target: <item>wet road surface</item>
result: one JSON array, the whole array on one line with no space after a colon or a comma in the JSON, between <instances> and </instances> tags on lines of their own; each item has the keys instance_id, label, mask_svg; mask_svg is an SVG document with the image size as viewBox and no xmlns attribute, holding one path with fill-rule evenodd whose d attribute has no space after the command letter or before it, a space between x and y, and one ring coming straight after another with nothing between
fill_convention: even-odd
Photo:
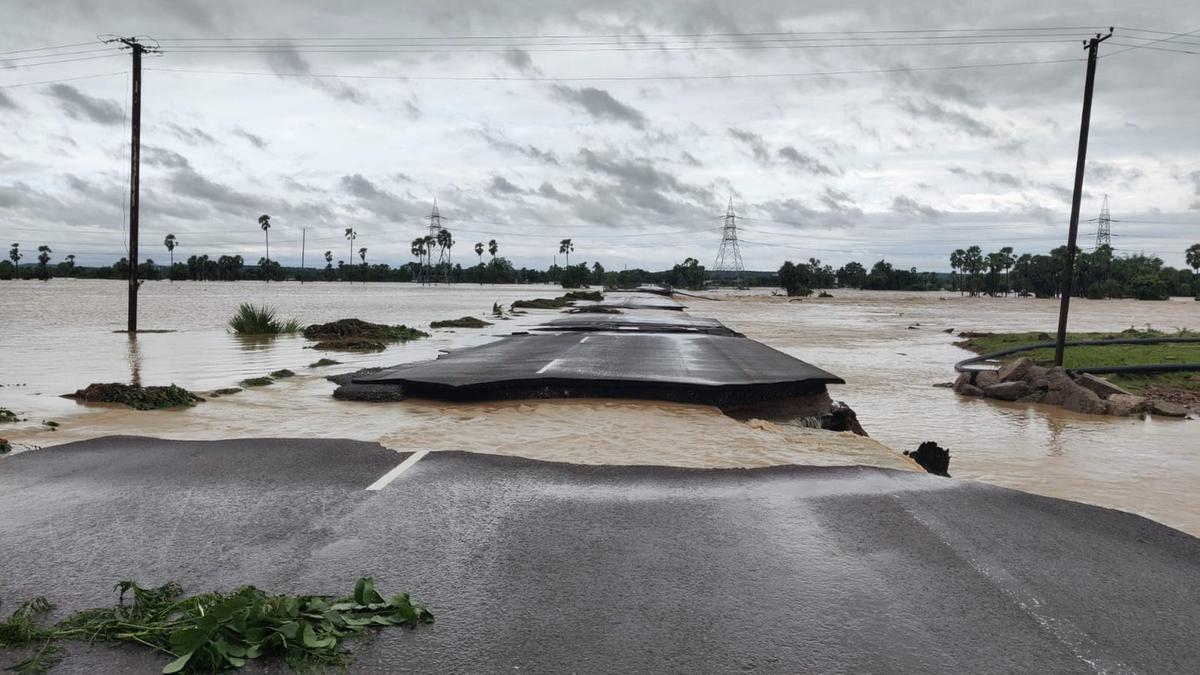
<instances>
[{"instance_id":1,"label":"wet road surface","mask_svg":"<svg viewBox=\"0 0 1200 675\"><path fill-rule=\"evenodd\" d=\"M419 461L370 443L332 440L244 440L192 442L116 437L76 443L0 459L0 600L6 605L43 593L66 611L112 603L112 584L128 577L150 585L178 579L188 591L227 590L248 583L276 592L343 594L359 576L374 575L384 592L410 591L435 611L439 623L416 631L394 630L354 644L355 672L973 672L1196 672L1200 665L1200 541L1142 517L960 480L861 467L824 468L791 466L738 470L570 465L454 452L427 453ZM139 651L72 645L57 672L157 672L165 660ZM382 487L379 481L407 459L409 467Z\"/></svg>"}]
</instances>

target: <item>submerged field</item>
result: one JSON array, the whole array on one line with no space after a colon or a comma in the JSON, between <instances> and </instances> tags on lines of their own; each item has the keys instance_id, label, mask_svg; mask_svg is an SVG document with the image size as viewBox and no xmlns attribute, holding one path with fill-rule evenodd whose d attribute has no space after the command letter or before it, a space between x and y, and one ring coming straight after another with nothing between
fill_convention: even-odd
<instances>
[{"instance_id":1,"label":"submerged field","mask_svg":"<svg viewBox=\"0 0 1200 675\"><path fill-rule=\"evenodd\" d=\"M1200 342L1190 343L1167 343L1153 344L1068 346L1064 352L1064 367L1069 369L1108 366L1175 364L1200 364ZM1167 372L1143 374L1105 374L1104 378L1137 394L1157 387L1165 387L1200 391L1200 371L1187 372ZM1014 332L969 338L957 344L978 354L986 354L1020 346L1044 342L1053 337L1043 332ZM1127 330L1120 332L1090 332L1068 333L1068 342L1079 341L1119 339L1136 339L1160 337L1185 337L1200 338L1200 333L1184 330L1172 332ZM1009 360L1026 356L1043 365L1053 364L1055 352L1053 346L1013 354L1003 358Z\"/></svg>"}]
</instances>

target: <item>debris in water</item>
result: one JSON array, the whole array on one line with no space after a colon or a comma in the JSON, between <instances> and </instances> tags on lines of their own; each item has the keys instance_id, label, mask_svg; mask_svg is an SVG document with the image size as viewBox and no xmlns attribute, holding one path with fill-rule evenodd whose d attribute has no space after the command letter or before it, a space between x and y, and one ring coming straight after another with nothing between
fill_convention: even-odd
<instances>
[{"instance_id":1,"label":"debris in water","mask_svg":"<svg viewBox=\"0 0 1200 675\"><path fill-rule=\"evenodd\" d=\"M910 457L929 473L941 476L949 477L948 468L950 460L949 450L941 447L934 441L926 441L921 444L916 451L903 451L904 455Z\"/></svg>"},{"instance_id":2,"label":"debris in water","mask_svg":"<svg viewBox=\"0 0 1200 675\"><path fill-rule=\"evenodd\" d=\"M482 328L493 325L492 323L472 316L465 316L458 319L435 321L430 324L430 327L435 329L446 328Z\"/></svg>"}]
</instances>

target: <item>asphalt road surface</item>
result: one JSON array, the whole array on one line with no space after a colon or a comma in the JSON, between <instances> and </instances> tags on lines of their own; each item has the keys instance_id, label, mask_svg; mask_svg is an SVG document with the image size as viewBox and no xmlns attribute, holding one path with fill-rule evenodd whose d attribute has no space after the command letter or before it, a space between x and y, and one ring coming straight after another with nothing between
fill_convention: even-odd
<instances>
[{"instance_id":1,"label":"asphalt road surface","mask_svg":"<svg viewBox=\"0 0 1200 675\"><path fill-rule=\"evenodd\" d=\"M647 332L689 332L741 337L740 334L727 327L718 320L713 318L693 316L685 312L664 310L625 310L620 314L582 313L572 314L551 320L534 330L543 331L610 331L625 330Z\"/></svg>"},{"instance_id":2,"label":"asphalt road surface","mask_svg":"<svg viewBox=\"0 0 1200 675\"><path fill-rule=\"evenodd\" d=\"M1200 671L1200 541L1141 517L959 480L882 469L794 467L742 470L576 466L464 453L428 453L380 490L366 490L410 456L358 441L254 440L191 442L111 437L0 458L0 599L6 608L34 595L46 595L65 612L113 602L112 584L128 577L150 585L178 579L188 591L225 590L249 583L274 592L344 594L358 576L373 575L384 592L408 591L435 611L438 623L414 631L394 629L353 644L355 673L687 673L709 672L918 673L1183 673ZM158 672L166 660L137 649L71 645L58 673Z\"/></svg>"},{"instance_id":3,"label":"asphalt road surface","mask_svg":"<svg viewBox=\"0 0 1200 675\"><path fill-rule=\"evenodd\" d=\"M503 398L507 395L530 396L550 388L569 388L569 395L632 396L696 402L720 405L821 392L828 383L844 383L839 377L749 338L706 334L627 331L583 333L572 331L553 334L537 333L513 335L485 345L452 351L436 360L401 365L352 378L355 384L392 384L401 386L407 395L443 398L466 397Z\"/></svg>"}]
</instances>

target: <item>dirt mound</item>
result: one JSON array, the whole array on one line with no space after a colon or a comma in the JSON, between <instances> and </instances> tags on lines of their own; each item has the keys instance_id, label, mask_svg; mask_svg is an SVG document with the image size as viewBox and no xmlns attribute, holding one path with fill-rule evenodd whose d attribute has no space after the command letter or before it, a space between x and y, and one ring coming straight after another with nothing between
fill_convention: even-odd
<instances>
[{"instance_id":1,"label":"dirt mound","mask_svg":"<svg viewBox=\"0 0 1200 675\"><path fill-rule=\"evenodd\" d=\"M435 321L430 324L431 328L437 329L444 328L481 328L493 325L492 323L475 317L465 316L458 319Z\"/></svg>"}]
</instances>

